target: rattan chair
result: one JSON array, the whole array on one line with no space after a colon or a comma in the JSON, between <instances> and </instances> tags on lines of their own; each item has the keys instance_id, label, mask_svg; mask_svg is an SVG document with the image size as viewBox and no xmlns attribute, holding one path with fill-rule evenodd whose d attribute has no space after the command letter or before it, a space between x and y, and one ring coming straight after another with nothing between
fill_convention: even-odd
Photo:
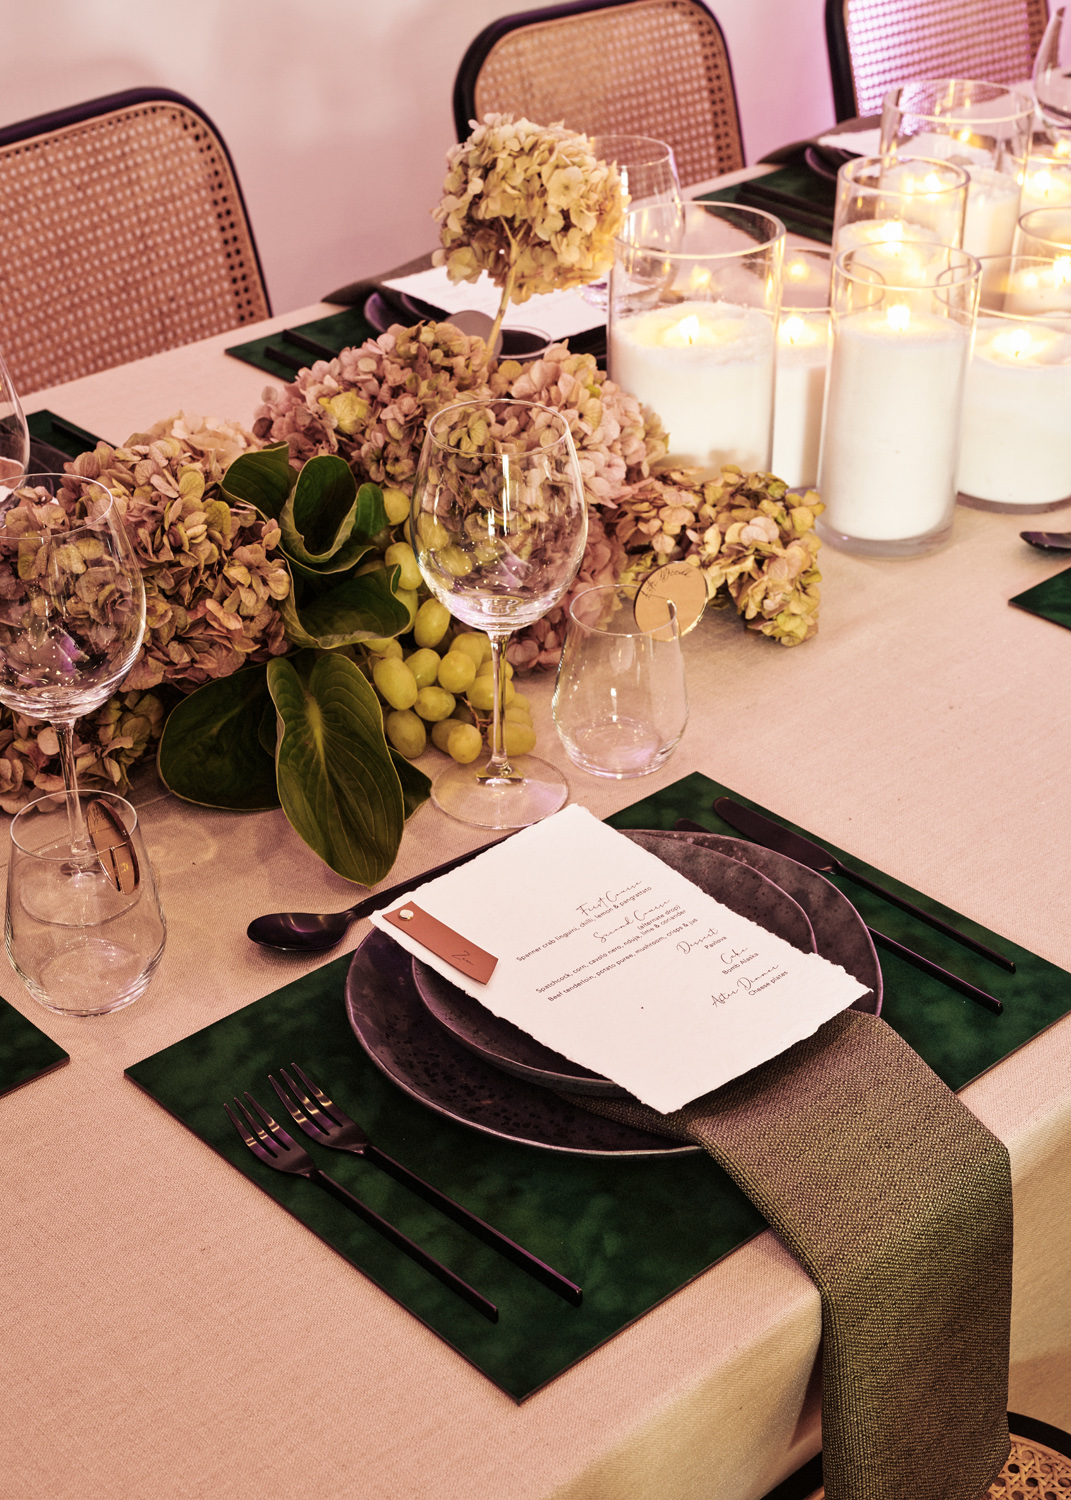
<instances>
[{"instance_id":1,"label":"rattan chair","mask_svg":"<svg viewBox=\"0 0 1071 1500\"><path fill-rule=\"evenodd\" d=\"M1002 1471L981 1500L1026 1500L1027 1496L1043 1500L1048 1496L1064 1496L1071 1492L1071 1435L1056 1427L1025 1415L1009 1412L1008 1419L1011 1442L1011 1451ZM768 1493L762 1500L823 1500L822 1462L820 1453ZM926 1488L920 1475L920 1493Z\"/></svg>"},{"instance_id":2,"label":"rattan chair","mask_svg":"<svg viewBox=\"0 0 1071 1500\"><path fill-rule=\"evenodd\" d=\"M744 154L735 92L727 48L717 21L701 0L583 0L501 18L487 27L472 41L459 67L454 90L454 116L459 141L470 134L471 122L493 112L512 112L546 125L562 120L569 128L590 133L639 133L666 141L673 147L682 184L692 184L744 166Z\"/></svg>"},{"instance_id":3,"label":"rattan chair","mask_svg":"<svg viewBox=\"0 0 1071 1500\"><path fill-rule=\"evenodd\" d=\"M0 129L0 345L19 391L27 393L270 316L270 306L241 192L227 149L210 121L187 98L163 89L139 89L98 99Z\"/></svg>"},{"instance_id":4,"label":"rattan chair","mask_svg":"<svg viewBox=\"0 0 1071 1500\"><path fill-rule=\"evenodd\" d=\"M886 90L916 78L972 78L998 83L1013 83L1028 79L1047 20L1046 0L826 0L825 27L837 120L880 113Z\"/></svg>"}]
</instances>

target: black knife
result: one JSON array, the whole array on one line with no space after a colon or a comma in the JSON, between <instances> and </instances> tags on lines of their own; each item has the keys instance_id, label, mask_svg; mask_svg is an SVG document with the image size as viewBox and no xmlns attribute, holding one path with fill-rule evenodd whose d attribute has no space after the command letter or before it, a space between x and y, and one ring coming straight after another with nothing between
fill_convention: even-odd
<instances>
[{"instance_id":1,"label":"black knife","mask_svg":"<svg viewBox=\"0 0 1071 1500\"><path fill-rule=\"evenodd\" d=\"M726 797L720 797L714 800L713 808L727 823L755 841L821 873L838 873L888 901L945 936L951 938L1009 973L1016 973L1013 961L875 882L845 865L821 845L785 828L767 817Z\"/></svg>"}]
</instances>

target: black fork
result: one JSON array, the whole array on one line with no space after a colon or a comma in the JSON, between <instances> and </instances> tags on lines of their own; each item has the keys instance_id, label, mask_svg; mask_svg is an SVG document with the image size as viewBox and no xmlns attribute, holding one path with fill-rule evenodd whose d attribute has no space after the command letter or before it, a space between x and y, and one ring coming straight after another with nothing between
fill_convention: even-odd
<instances>
[{"instance_id":1,"label":"black fork","mask_svg":"<svg viewBox=\"0 0 1071 1500\"><path fill-rule=\"evenodd\" d=\"M269 1081L296 1124L312 1139L326 1146L352 1153L379 1167L574 1306L581 1306L583 1290L575 1283L375 1146L361 1126L328 1097L299 1065L291 1064L292 1071L300 1081L300 1086L286 1069L279 1069L285 1087L269 1074Z\"/></svg>"},{"instance_id":2,"label":"black fork","mask_svg":"<svg viewBox=\"0 0 1071 1500\"><path fill-rule=\"evenodd\" d=\"M312 1159L247 1091L245 1097L253 1112L238 1099L233 1099L238 1115L225 1102L224 1109L248 1149L263 1163L280 1171L302 1177L322 1188L353 1211L391 1243L404 1252L491 1322L498 1322L498 1308L452 1271L316 1166Z\"/></svg>"}]
</instances>

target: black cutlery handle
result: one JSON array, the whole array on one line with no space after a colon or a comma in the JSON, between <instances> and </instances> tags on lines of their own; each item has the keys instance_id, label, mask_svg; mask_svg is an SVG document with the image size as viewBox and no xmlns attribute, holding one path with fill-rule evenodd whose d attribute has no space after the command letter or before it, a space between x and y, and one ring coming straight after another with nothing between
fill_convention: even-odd
<instances>
[{"instance_id":1,"label":"black cutlery handle","mask_svg":"<svg viewBox=\"0 0 1071 1500\"><path fill-rule=\"evenodd\" d=\"M329 361L337 357L337 351L295 330L283 329L282 338L285 343Z\"/></svg>"},{"instance_id":2,"label":"black cutlery handle","mask_svg":"<svg viewBox=\"0 0 1071 1500\"><path fill-rule=\"evenodd\" d=\"M945 969L876 929L867 927L874 942L929 975L969 998L995 1015L1003 1014L1003 1005L999 1000L950 971Z\"/></svg>"},{"instance_id":3,"label":"black cutlery handle","mask_svg":"<svg viewBox=\"0 0 1071 1500\"><path fill-rule=\"evenodd\" d=\"M315 1175L309 1179L322 1187L338 1200L357 1214L367 1223L490 1321L496 1324L498 1320L498 1308L452 1271L321 1170L315 1168Z\"/></svg>"},{"instance_id":4,"label":"black cutlery handle","mask_svg":"<svg viewBox=\"0 0 1071 1500\"><path fill-rule=\"evenodd\" d=\"M562 1274L435 1187L370 1143L360 1152L366 1160L378 1166L506 1258L577 1308L582 1302L582 1289Z\"/></svg>"},{"instance_id":5,"label":"black cutlery handle","mask_svg":"<svg viewBox=\"0 0 1071 1500\"><path fill-rule=\"evenodd\" d=\"M305 363L297 359L273 345L266 345L263 352L274 361L293 371L298 372L306 367Z\"/></svg>"},{"instance_id":6,"label":"black cutlery handle","mask_svg":"<svg viewBox=\"0 0 1071 1500\"><path fill-rule=\"evenodd\" d=\"M933 929L954 940L1010 973L1015 973L1016 969L1013 961L912 903L850 868L838 860L833 860L835 871L928 925Z\"/></svg>"}]
</instances>

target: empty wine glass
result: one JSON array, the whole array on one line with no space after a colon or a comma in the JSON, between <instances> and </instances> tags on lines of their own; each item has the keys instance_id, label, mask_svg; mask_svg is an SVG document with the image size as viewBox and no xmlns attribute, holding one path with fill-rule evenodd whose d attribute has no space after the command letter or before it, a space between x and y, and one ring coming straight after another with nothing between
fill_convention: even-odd
<instances>
[{"instance_id":1,"label":"empty wine glass","mask_svg":"<svg viewBox=\"0 0 1071 1500\"><path fill-rule=\"evenodd\" d=\"M17 393L2 355L0 355L0 484L10 484L25 472L29 460L30 438L26 419Z\"/></svg>"},{"instance_id":2,"label":"empty wine glass","mask_svg":"<svg viewBox=\"0 0 1071 1500\"><path fill-rule=\"evenodd\" d=\"M596 159L616 165L624 190L629 196L629 212L665 203L675 205L680 223L676 244L667 245L669 249L678 248L683 228L682 194L673 150L667 143L650 137L622 134L608 134L593 137L592 145ZM594 306L605 309L608 304L608 282L605 277L583 286L582 295Z\"/></svg>"},{"instance_id":3,"label":"empty wine glass","mask_svg":"<svg viewBox=\"0 0 1071 1500\"><path fill-rule=\"evenodd\" d=\"M429 420L413 494L411 534L421 573L435 597L462 623L488 634L492 643L493 719L491 756L482 771L471 765L454 765L435 780L431 798L442 810L464 822L492 828L522 828L559 809L569 792L563 775L534 756L507 757L503 731L503 647L513 630L532 624L560 600L576 576L588 534L583 481L568 425L559 412L535 403L506 400L478 400L449 405Z\"/></svg>"},{"instance_id":4,"label":"empty wine glass","mask_svg":"<svg viewBox=\"0 0 1071 1500\"><path fill-rule=\"evenodd\" d=\"M98 482L70 474L28 474L0 495L0 702L27 718L50 721L57 736L66 789L72 854L76 864L96 859L79 803L73 745L75 720L103 704L132 666L140 646L145 622L145 594L140 570L109 490Z\"/></svg>"},{"instance_id":5,"label":"empty wine glass","mask_svg":"<svg viewBox=\"0 0 1071 1500\"><path fill-rule=\"evenodd\" d=\"M1033 85L1039 112L1046 124L1054 131L1071 133L1071 21L1068 7L1058 7L1052 11L1036 57L1033 72Z\"/></svg>"}]
</instances>

